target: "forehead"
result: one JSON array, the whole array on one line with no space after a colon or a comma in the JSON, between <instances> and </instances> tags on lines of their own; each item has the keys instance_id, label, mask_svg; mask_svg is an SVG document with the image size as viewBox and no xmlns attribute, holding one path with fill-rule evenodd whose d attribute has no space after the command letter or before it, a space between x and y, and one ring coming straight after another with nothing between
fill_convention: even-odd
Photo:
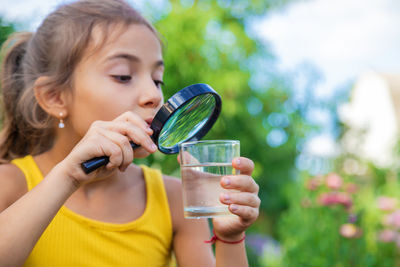
<instances>
[{"instance_id":1,"label":"forehead","mask_svg":"<svg viewBox=\"0 0 400 267\"><path fill-rule=\"evenodd\" d=\"M161 43L156 34L148 26L141 24L133 24L125 25L121 23L108 26L109 27L97 26L93 28L91 39L84 57L84 59L100 59L106 57L111 53L118 52L126 52L134 54L136 56L145 60L158 61L162 59L162 50Z\"/></svg>"}]
</instances>

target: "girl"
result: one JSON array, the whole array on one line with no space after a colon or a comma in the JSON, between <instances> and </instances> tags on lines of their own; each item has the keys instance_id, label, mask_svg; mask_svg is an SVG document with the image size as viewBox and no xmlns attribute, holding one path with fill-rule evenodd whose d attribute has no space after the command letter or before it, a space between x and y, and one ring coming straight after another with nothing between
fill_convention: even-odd
<instances>
[{"instance_id":1,"label":"girl","mask_svg":"<svg viewBox=\"0 0 400 267\"><path fill-rule=\"evenodd\" d=\"M237 216L213 219L216 244L215 259L210 245L203 242L210 238L207 220L186 220L183 216L180 180L162 175L156 170L132 164L133 158L145 157L157 150L151 139L150 123L163 102L161 87L164 72L161 43L156 31L143 17L122 0L84 0L60 7L46 18L36 33L21 33L14 36L4 45L5 52L1 75L4 115L0 143L0 155L4 163L0 167L0 266L165 266L170 264L172 249L180 266L247 266L244 242L244 230L257 219L260 201L257 195L258 187L252 178L253 164L248 158L234 159L233 165L242 175L224 177L220 182L224 188L237 189L236 193L221 195L220 200ZM86 160L105 155L110 157L109 164L87 176L79 165ZM132 151L129 140L141 145L139 149Z\"/></svg>"}]
</instances>

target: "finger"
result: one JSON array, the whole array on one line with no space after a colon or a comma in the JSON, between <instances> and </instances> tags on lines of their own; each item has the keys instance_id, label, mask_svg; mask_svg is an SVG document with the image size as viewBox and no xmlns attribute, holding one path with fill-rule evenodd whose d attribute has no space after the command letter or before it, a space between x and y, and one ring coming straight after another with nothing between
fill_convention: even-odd
<instances>
[{"instance_id":1,"label":"finger","mask_svg":"<svg viewBox=\"0 0 400 267\"><path fill-rule=\"evenodd\" d=\"M254 169L254 162L251 160L247 158L243 157L236 157L238 158L234 158L232 162L232 166L236 169L241 171L239 172L242 174L251 176Z\"/></svg>"},{"instance_id":2,"label":"finger","mask_svg":"<svg viewBox=\"0 0 400 267\"><path fill-rule=\"evenodd\" d=\"M245 175L235 175L231 176L225 176L221 179L220 183L223 188L228 189L235 189L240 191L243 192L258 193L259 189L258 185L251 176Z\"/></svg>"},{"instance_id":3,"label":"finger","mask_svg":"<svg viewBox=\"0 0 400 267\"><path fill-rule=\"evenodd\" d=\"M123 160L123 153L120 147L109 139L103 136L104 137L99 137L98 141L101 145L100 148L101 148L103 152L102 154L108 156L109 160L109 162L106 166L107 169L111 169L117 167L118 167L122 164Z\"/></svg>"},{"instance_id":4,"label":"finger","mask_svg":"<svg viewBox=\"0 0 400 267\"><path fill-rule=\"evenodd\" d=\"M200 164L200 161L195 157L187 151L180 151L178 158L178 162L181 164L188 165L195 165Z\"/></svg>"},{"instance_id":5,"label":"finger","mask_svg":"<svg viewBox=\"0 0 400 267\"><path fill-rule=\"evenodd\" d=\"M121 134L128 136L128 138L137 144L143 146L148 152L153 153L157 150L157 146L155 145L153 141L148 134L143 131L144 130L140 128L136 126L135 126L128 122L112 122L106 127L110 130L119 132Z\"/></svg>"},{"instance_id":6,"label":"finger","mask_svg":"<svg viewBox=\"0 0 400 267\"><path fill-rule=\"evenodd\" d=\"M256 194L252 193L244 192L226 192L220 194L220 199L221 203L226 204L235 204L257 208L260 206L260 202L261 202L259 198Z\"/></svg>"},{"instance_id":7,"label":"finger","mask_svg":"<svg viewBox=\"0 0 400 267\"><path fill-rule=\"evenodd\" d=\"M247 222L251 222L250 223L256 220L258 216L259 212L258 208L252 208L252 207L235 204L230 204L229 207L230 212L240 217L243 221Z\"/></svg>"},{"instance_id":8,"label":"finger","mask_svg":"<svg viewBox=\"0 0 400 267\"><path fill-rule=\"evenodd\" d=\"M122 172L124 170L132 163L134 156L133 150L129 142L129 138L116 132L110 131L103 131L102 134L104 136L116 144L121 148L122 154L122 163L119 167Z\"/></svg>"},{"instance_id":9,"label":"finger","mask_svg":"<svg viewBox=\"0 0 400 267\"><path fill-rule=\"evenodd\" d=\"M132 125L136 125L141 128L148 134L150 135L153 134L153 130L151 129L146 121L138 115L132 112L129 111L122 114L113 121L115 121L128 122L134 124Z\"/></svg>"}]
</instances>

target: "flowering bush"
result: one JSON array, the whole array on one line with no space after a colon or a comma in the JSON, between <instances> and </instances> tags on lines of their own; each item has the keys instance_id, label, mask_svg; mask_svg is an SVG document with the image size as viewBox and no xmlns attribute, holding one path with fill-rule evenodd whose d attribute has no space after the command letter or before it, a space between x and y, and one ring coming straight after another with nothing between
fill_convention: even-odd
<instances>
[{"instance_id":1,"label":"flowering bush","mask_svg":"<svg viewBox=\"0 0 400 267\"><path fill-rule=\"evenodd\" d=\"M322 176L318 176L305 179L304 183L293 189L290 193L292 201L289 211L281 218L279 229L283 256L279 265L284 266L400 266L400 204L396 197L400 195L397 177L393 178L393 173L373 170L366 175L360 176L342 176L337 173L332 173Z\"/></svg>"}]
</instances>

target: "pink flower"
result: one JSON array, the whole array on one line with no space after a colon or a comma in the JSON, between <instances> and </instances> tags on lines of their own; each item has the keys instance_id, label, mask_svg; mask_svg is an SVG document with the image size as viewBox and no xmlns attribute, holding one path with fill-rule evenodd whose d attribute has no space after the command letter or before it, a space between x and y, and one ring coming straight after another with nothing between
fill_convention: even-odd
<instances>
[{"instance_id":1,"label":"pink flower","mask_svg":"<svg viewBox=\"0 0 400 267\"><path fill-rule=\"evenodd\" d=\"M347 208L350 208L352 205L353 204L351 196L347 195L349 194L343 193L338 193L338 200L339 204L341 204Z\"/></svg>"},{"instance_id":2,"label":"pink flower","mask_svg":"<svg viewBox=\"0 0 400 267\"><path fill-rule=\"evenodd\" d=\"M389 226L393 226L397 228L400 228L400 209L396 210L392 213L387 215L384 220L384 224Z\"/></svg>"},{"instance_id":3,"label":"pink flower","mask_svg":"<svg viewBox=\"0 0 400 267\"><path fill-rule=\"evenodd\" d=\"M322 182L322 177L320 176L316 176L316 177L309 179L306 184L306 188L311 191L313 191L317 189L318 189L319 186L322 185L323 181Z\"/></svg>"},{"instance_id":4,"label":"pink flower","mask_svg":"<svg viewBox=\"0 0 400 267\"><path fill-rule=\"evenodd\" d=\"M360 236L361 236L361 230L353 224L347 223L341 226L339 231L342 236L346 238L356 238Z\"/></svg>"},{"instance_id":5,"label":"pink flower","mask_svg":"<svg viewBox=\"0 0 400 267\"><path fill-rule=\"evenodd\" d=\"M331 205L340 204L346 207L346 208L350 208L352 205L353 204L351 196L348 195L348 194L341 192L330 192L328 193L324 193L319 196L318 201L320 205L327 206Z\"/></svg>"},{"instance_id":6,"label":"pink flower","mask_svg":"<svg viewBox=\"0 0 400 267\"><path fill-rule=\"evenodd\" d=\"M325 182L327 187L331 189L336 190L341 188L343 184L343 181L341 177L335 173L330 173L332 174L328 174L328 175Z\"/></svg>"},{"instance_id":7,"label":"pink flower","mask_svg":"<svg viewBox=\"0 0 400 267\"><path fill-rule=\"evenodd\" d=\"M318 200L319 204L323 206L327 206L329 205L336 204L336 194L334 193L321 193L323 194L319 195Z\"/></svg>"},{"instance_id":8,"label":"pink flower","mask_svg":"<svg viewBox=\"0 0 400 267\"><path fill-rule=\"evenodd\" d=\"M350 194L353 194L357 192L358 190L358 186L356 184L352 183L347 183L345 186L345 191Z\"/></svg>"},{"instance_id":9,"label":"pink flower","mask_svg":"<svg viewBox=\"0 0 400 267\"><path fill-rule=\"evenodd\" d=\"M394 241L397 239L397 232L392 230L386 229L379 232L378 237L379 241L387 243Z\"/></svg>"},{"instance_id":10,"label":"pink flower","mask_svg":"<svg viewBox=\"0 0 400 267\"><path fill-rule=\"evenodd\" d=\"M391 211L395 209L397 204L397 199L388 197L379 197L378 200L377 199L379 209L385 211Z\"/></svg>"}]
</instances>

